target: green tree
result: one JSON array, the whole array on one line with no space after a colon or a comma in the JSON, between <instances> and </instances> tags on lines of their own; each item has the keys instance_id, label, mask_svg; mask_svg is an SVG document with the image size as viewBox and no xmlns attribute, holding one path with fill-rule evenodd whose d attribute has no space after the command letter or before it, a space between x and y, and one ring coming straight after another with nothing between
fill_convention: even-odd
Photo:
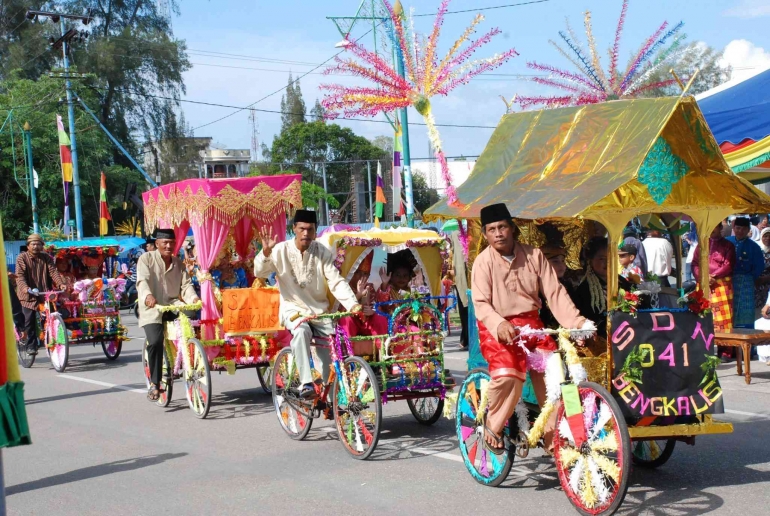
<instances>
[{"instance_id":1,"label":"green tree","mask_svg":"<svg viewBox=\"0 0 770 516\"><path fill-rule=\"evenodd\" d=\"M325 111L323 107L317 99L316 100L315 104L311 112L311 120L314 122L321 121L321 122L325 121Z\"/></svg>"},{"instance_id":2,"label":"green tree","mask_svg":"<svg viewBox=\"0 0 770 516\"><path fill-rule=\"evenodd\" d=\"M352 174L366 169L366 163L361 160L388 160L387 155L380 149L371 144L366 138L356 135L351 129L342 127L336 124L327 124L321 121L293 125L276 136L272 145L273 171L280 170L280 165L284 163L283 170L293 169L302 174L305 182L322 186L322 163L326 163L326 170L328 193L335 196L340 202L344 203L350 191L350 179ZM348 163L330 163L343 161Z\"/></svg>"},{"instance_id":3,"label":"green tree","mask_svg":"<svg viewBox=\"0 0 770 516\"><path fill-rule=\"evenodd\" d=\"M414 206L417 211L421 213L434 204L438 202L439 198L439 195L436 189L430 188L424 175L418 172L412 175L413 198Z\"/></svg>"},{"instance_id":4,"label":"green tree","mask_svg":"<svg viewBox=\"0 0 770 516\"><path fill-rule=\"evenodd\" d=\"M673 78L668 70L673 69L684 82L698 70L698 75L688 91L688 94L695 95L724 83L730 79L732 72L731 67L721 67L720 63L723 53L701 42L695 42L688 45L687 50L683 53L681 58L670 66L666 66L652 75L650 82L659 82ZM647 96L656 97L678 95L682 92L680 87L675 84L667 87L651 90Z\"/></svg>"},{"instance_id":5,"label":"green tree","mask_svg":"<svg viewBox=\"0 0 770 516\"><path fill-rule=\"evenodd\" d=\"M373 145L383 150L386 154L391 155L393 154L393 149L394 145L393 136L378 135L370 141Z\"/></svg>"},{"instance_id":6,"label":"green tree","mask_svg":"<svg viewBox=\"0 0 770 516\"><path fill-rule=\"evenodd\" d=\"M281 100L281 131L282 133L297 124L306 123L306 107L302 95L299 80L293 81L291 73L289 76L287 86Z\"/></svg>"},{"instance_id":7,"label":"green tree","mask_svg":"<svg viewBox=\"0 0 770 516\"><path fill-rule=\"evenodd\" d=\"M27 9L38 10L48 2L37 0L33 1L17 0L3 0L0 4L0 79L9 78L12 70L21 69L21 77L34 78L47 71L54 65L61 55L50 51L49 36L60 37L58 24L46 23L31 21L26 18Z\"/></svg>"},{"instance_id":8,"label":"green tree","mask_svg":"<svg viewBox=\"0 0 770 516\"><path fill-rule=\"evenodd\" d=\"M156 3L143 0L100 1L84 0L70 0L63 3L63 7L72 12L87 12L90 8L94 21L89 24L90 36L85 44L73 45L74 62L78 63L79 71L93 74L95 78L87 84L97 92L100 119L120 141L129 143L133 132L139 132L147 139L158 139L180 136L176 112L179 96L185 91L182 74L191 68L186 52L186 42L174 38L166 19L158 12ZM171 0L171 8L178 12L177 1Z\"/></svg>"},{"instance_id":9,"label":"green tree","mask_svg":"<svg viewBox=\"0 0 770 516\"><path fill-rule=\"evenodd\" d=\"M1 84L0 106L13 109L15 131L16 173L23 176L24 165L21 142L19 138L19 127L28 121L32 131L33 163L39 177L37 198L40 222L49 222L62 219L63 210L63 191L56 118L61 113L67 126L66 110L57 102L62 90L60 80L41 77L35 81L22 78L23 72L17 71ZM86 113L77 110L76 119L81 197L85 236L98 234L100 172L104 171L107 176L108 206L112 208L117 223L122 220L122 199L125 186L128 182L144 183L138 171L126 169L113 161L113 144ZM8 133L4 131L0 138L0 196L3 201L0 212L3 218L5 239L23 238L32 223L31 205L14 177L13 150ZM91 89L82 92L85 103L96 103L96 99ZM74 193L72 188L70 195L71 217L74 218ZM4 121L8 111L0 110L0 116Z\"/></svg>"}]
</instances>

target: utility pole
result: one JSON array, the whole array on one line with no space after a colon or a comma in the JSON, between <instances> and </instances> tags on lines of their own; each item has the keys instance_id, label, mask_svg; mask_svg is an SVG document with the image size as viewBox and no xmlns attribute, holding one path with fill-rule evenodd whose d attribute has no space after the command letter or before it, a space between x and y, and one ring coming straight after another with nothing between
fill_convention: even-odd
<instances>
[{"instance_id":1,"label":"utility pole","mask_svg":"<svg viewBox=\"0 0 770 516\"><path fill-rule=\"evenodd\" d=\"M33 221L33 232L38 233L40 232L39 219L39 215L37 207L36 192L34 181L34 171L31 138L31 127L28 121L24 123L23 130L26 147L26 160L28 163L29 170L28 174L29 178L29 185L32 209Z\"/></svg>"},{"instance_id":2,"label":"utility pole","mask_svg":"<svg viewBox=\"0 0 770 516\"><path fill-rule=\"evenodd\" d=\"M402 135L403 154L402 158L403 162L404 184L405 191L407 223L410 227L414 227L414 214L413 191L411 167L409 139L409 132L407 108L402 108L400 112ZM405 78L404 61L404 57L398 48L394 44L395 52L395 57L397 64L397 70L400 77ZM394 7L395 14L400 17L404 16L403 8L401 4L400 0L396 0Z\"/></svg>"},{"instance_id":3,"label":"utility pole","mask_svg":"<svg viewBox=\"0 0 770 516\"><path fill-rule=\"evenodd\" d=\"M57 40L49 39L51 46L55 49L62 48L63 66L65 73L65 85L68 110L68 122L70 135L73 175L73 184L76 225L78 238L84 238L78 163L75 127L73 98L69 73L68 44L74 37L82 41L89 35L84 31L80 32L74 29L65 31L64 19L69 19L79 21L86 25L93 19L89 16L83 16L63 14L46 11L38 11L28 10L26 15L28 19L35 19L42 17L51 19L54 23L58 22L60 26L61 37Z\"/></svg>"},{"instance_id":4,"label":"utility pole","mask_svg":"<svg viewBox=\"0 0 770 516\"><path fill-rule=\"evenodd\" d=\"M334 22L338 30L344 39L335 45L338 48L344 48L350 44L348 39L355 24L361 20L371 21L374 38L374 52L377 53L377 24L382 23L388 24L389 18L382 4L379 8L374 4L381 4L380 0L362 0L354 17L326 17ZM414 211L412 177L411 168L407 108L400 110L400 121L402 129L402 159L404 179L404 190L406 201L406 208L409 227L414 227ZM396 63L399 76L405 78L403 57L398 48L397 44L393 43L394 51L393 59ZM399 16L403 16L404 12L400 0L396 0L392 10ZM396 129L395 125L386 114L386 117ZM400 199L394 199L394 203L400 203Z\"/></svg>"}]
</instances>

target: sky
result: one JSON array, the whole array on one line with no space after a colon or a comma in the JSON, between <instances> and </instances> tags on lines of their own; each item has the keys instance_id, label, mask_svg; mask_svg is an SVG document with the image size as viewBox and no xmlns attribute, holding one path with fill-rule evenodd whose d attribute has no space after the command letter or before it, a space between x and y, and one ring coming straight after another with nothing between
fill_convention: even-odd
<instances>
[{"instance_id":1,"label":"sky","mask_svg":"<svg viewBox=\"0 0 770 516\"><path fill-rule=\"evenodd\" d=\"M330 16L353 16L361 0L184 0L172 21L175 37L186 40L193 68L185 73L186 94L182 99L243 107L258 101L254 108L279 111L282 91L290 74L301 75L340 51L334 45L342 39ZM672 25L684 20L688 41L699 41L725 51L725 62L734 67L734 76L750 76L770 66L770 0L631 0L621 41L620 60L622 64L665 19ZM473 57L486 57L513 47L521 54L493 72L501 74L532 74L525 63L535 61L568 68L572 66L547 42L565 28L566 17L585 43L584 12L590 10L595 38L600 51L612 45L622 0L548 0L540 3L481 11L486 18L479 27L479 34L497 26L503 32ZM432 102L436 123L481 126L489 128L440 128L446 156L475 156L480 154L506 107L499 96L553 93L534 83L509 76L481 76ZM248 110L239 112L220 121L211 123L236 111L232 109L183 103L184 113L196 136L208 136L229 149L250 148L252 133ZM308 111L322 95L318 88L321 83L364 84L354 78L321 75L322 67L299 81ZM442 55L474 18L476 11L446 15L438 52ZM440 0L402 0L405 9L413 9L415 16L415 30L429 34ZM376 122L337 121L366 138L393 134L381 115ZM280 128L280 114L257 112L260 142L269 145ZM429 151L426 127L409 125L412 159L427 158ZM452 0L449 11L458 11L519 3L527 0ZM372 37L363 24L352 31L351 38L360 38L371 49ZM421 116L410 109L409 122L421 122ZM603 65L608 65L605 51Z\"/></svg>"}]
</instances>

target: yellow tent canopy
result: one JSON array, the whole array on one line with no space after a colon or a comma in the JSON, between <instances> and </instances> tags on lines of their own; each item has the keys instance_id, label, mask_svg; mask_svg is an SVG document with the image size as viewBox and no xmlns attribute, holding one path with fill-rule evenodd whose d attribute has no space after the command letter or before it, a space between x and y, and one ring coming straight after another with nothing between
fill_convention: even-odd
<instances>
[{"instance_id":1,"label":"yellow tent canopy","mask_svg":"<svg viewBox=\"0 0 770 516\"><path fill-rule=\"evenodd\" d=\"M349 281L363 259L376 247L387 253L393 253L406 249L411 249L421 269L431 291L432 295L439 295L441 290L441 282L445 262L448 257L448 244L444 237L431 230L414 229L402 227L386 229L373 228L366 231L341 231L328 233L318 239L321 243L334 252L340 265L340 271L344 278Z\"/></svg>"},{"instance_id":2,"label":"yellow tent canopy","mask_svg":"<svg viewBox=\"0 0 770 516\"><path fill-rule=\"evenodd\" d=\"M692 218L701 234L705 235L724 218L735 213L770 212L770 198L733 172L725 160L693 97L662 98L615 101L583 106L507 114L502 118L468 179L457 190L461 206L449 206L444 199L423 213L426 220L457 218L478 219L481 208L493 203L505 203L518 224L521 220L563 223L584 219L600 222L607 228L611 241L619 240L623 228L632 217L648 214L685 214ZM702 259L706 264L708 250L702 245ZM612 245L611 268L616 266ZM470 229L474 237L478 229L476 224ZM610 284L615 282L611 273Z\"/></svg>"},{"instance_id":3,"label":"yellow tent canopy","mask_svg":"<svg viewBox=\"0 0 770 516\"><path fill-rule=\"evenodd\" d=\"M475 219L484 205L505 202L516 219L583 218L605 222L629 219L643 213L686 213L693 217L697 212L718 210L719 216L742 212L770 210L770 198L731 171L693 98L676 97L617 101L576 107L506 114L494 132L468 180L457 189L461 207L450 207L444 199L427 210L423 217L429 220L455 218Z\"/></svg>"}]
</instances>

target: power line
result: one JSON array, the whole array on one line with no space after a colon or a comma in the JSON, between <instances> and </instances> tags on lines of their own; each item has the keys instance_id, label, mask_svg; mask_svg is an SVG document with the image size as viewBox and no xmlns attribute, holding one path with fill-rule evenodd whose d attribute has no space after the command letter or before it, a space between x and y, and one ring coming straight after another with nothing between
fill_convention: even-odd
<instances>
[{"instance_id":1,"label":"power line","mask_svg":"<svg viewBox=\"0 0 770 516\"><path fill-rule=\"evenodd\" d=\"M179 99L172 97L142 93L123 89L115 89L114 91L123 93L151 98L174 101L206 106L242 110L252 109L258 112L277 114L297 115L298 113L249 107L244 107L201 101L197 101L186 99ZM462 128L495 129L497 126L470 125L453 124L435 124L439 127ZM364 118L340 118L339 121L351 121L389 124L388 120L380 120ZM423 123L412 122L408 125L423 126L427 125ZM105 90L105 88L87 86L93 89L100 90Z\"/></svg>"},{"instance_id":2,"label":"power line","mask_svg":"<svg viewBox=\"0 0 770 516\"><path fill-rule=\"evenodd\" d=\"M490 10L500 9L505 8L522 6L543 3L551 1L549 0L534 0L530 1L524 2L519 3L495 6L485 7L455 11L448 11L444 14L456 14L472 12L476 12ZM435 16L434 14L413 14L412 16L416 17Z\"/></svg>"},{"instance_id":3,"label":"power line","mask_svg":"<svg viewBox=\"0 0 770 516\"><path fill-rule=\"evenodd\" d=\"M250 108L262 101L286 89L290 85L295 83L317 69L336 58L338 56L345 52L345 48L302 75L291 81L285 86L268 94L249 105L243 108L241 108L225 116L192 129L192 131L217 123L234 115L240 112ZM360 37L358 39L363 38L377 27L374 27L370 29Z\"/></svg>"}]
</instances>

